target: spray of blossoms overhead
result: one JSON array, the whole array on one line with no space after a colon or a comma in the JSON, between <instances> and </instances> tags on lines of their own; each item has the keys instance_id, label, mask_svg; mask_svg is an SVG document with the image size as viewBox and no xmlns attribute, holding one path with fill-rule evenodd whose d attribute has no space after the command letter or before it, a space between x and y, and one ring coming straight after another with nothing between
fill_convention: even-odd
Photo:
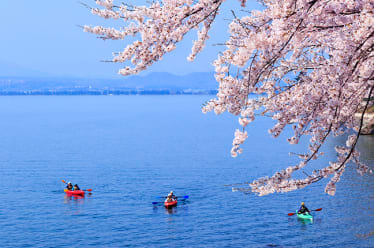
<instances>
[{"instance_id":1,"label":"spray of blossoms overhead","mask_svg":"<svg viewBox=\"0 0 374 248\"><path fill-rule=\"evenodd\" d=\"M118 6L114 5L113 0L97 0L95 3L103 8L90 8L92 13L106 19L119 19L123 21L125 26L119 29L97 26L93 27L89 26L84 26L85 31L99 35L100 38L113 40L124 39L128 36L133 36L140 39L128 45L122 52L120 52L114 55L112 62L123 62L130 61L133 66L128 66L120 70L118 74L125 75L136 74L146 69L155 62L162 59L165 53L173 51L176 47L176 44L181 41L186 33L193 29L197 29L198 39L194 42L191 53L188 58L192 62L195 57L205 46L205 41L209 38L208 33L209 29L217 14L221 5L224 0L201 0L197 1L189 0L172 0L154 1L148 6L135 6L124 4Z\"/></svg>"},{"instance_id":2,"label":"spray of blossoms overhead","mask_svg":"<svg viewBox=\"0 0 374 248\"><path fill-rule=\"evenodd\" d=\"M231 153L233 157L242 152L240 145L247 139L248 135L245 129L255 118L256 114L261 113L272 117L277 122L268 132L274 137L278 137L286 126L292 126L294 133L288 140L290 144L297 144L302 136L310 137L308 151L304 154L298 154L300 162L276 173L272 177L261 178L250 183L251 190L261 195L278 192L286 192L299 189L325 178L330 178L325 190L330 196L336 193L336 185L349 162L353 162L360 174L371 172L369 168L359 160L359 153L356 148L363 122L365 112L374 96L374 0L261 0L265 10L249 12L248 16L238 18L233 12L233 19L229 26L230 37L225 44L226 48L214 62L216 79L219 83L217 98L210 101L202 108L204 112L213 111L218 114L226 111L238 116L241 129L236 130ZM204 47L211 24L215 19L224 0L172 0L154 1L148 6L133 6L125 5L115 6L111 0L95 2L103 8L91 8L92 13L105 18L122 19L126 25L121 29L84 26L85 31L97 34L104 39L123 39L129 35L139 38L113 57L113 62L122 62L129 61L134 65L120 70L119 74L126 75L138 73L162 58L164 54L175 49L178 42L192 29L197 29L198 35L188 59L192 61ZM348 136L345 145L335 147L337 159L324 168L316 171L302 179L293 179L292 174L308 165L311 160L317 159L323 154L319 151L329 136L339 136L348 132L354 133ZM241 5L245 8L246 0L240 0ZM362 113L359 119L354 117L357 112Z\"/></svg>"}]
</instances>

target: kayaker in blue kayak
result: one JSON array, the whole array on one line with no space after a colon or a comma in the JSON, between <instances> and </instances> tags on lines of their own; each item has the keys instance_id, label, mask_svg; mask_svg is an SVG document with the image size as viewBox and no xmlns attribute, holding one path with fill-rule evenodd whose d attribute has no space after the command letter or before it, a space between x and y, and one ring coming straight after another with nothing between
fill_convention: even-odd
<instances>
[{"instance_id":1,"label":"kayaker in blue kayak","mask_svg":"<svg viewBox=\"0 0 374 248\"><path fill-rule=\"evenodd\" d=\"M70 191L74 190L73 189L73 186L71 182L68 182L66 188Z\"/></svg>"},{"instance_id":2,"label":"kayaker in blue kayak","mask_svg":"<svg viewBox=\"0 0 374 248\"><path fill-rule=\"evenodd\" d=\"M305 214L310 214L310 210L306 207L304 202L302 202L301 205L300 209L298 210L298 214L302 214L307 213Z\"/></svg>"}]
</instances>

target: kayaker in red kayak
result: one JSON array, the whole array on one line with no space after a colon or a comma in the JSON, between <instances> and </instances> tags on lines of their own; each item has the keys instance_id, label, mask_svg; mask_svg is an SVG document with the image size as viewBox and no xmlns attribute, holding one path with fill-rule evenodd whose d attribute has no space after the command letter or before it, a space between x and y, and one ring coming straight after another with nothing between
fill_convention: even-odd
<instances>
[{"instance_id":1,"label":"kayaker in red kayak","mask_svg":"<svg viewBox=\"0 0 374 248\"><path fill-rule=\"evenodd\" d=\"M74 190L73 189L73 186L71 182L68 182L66 188L70 191Z\"/></svg>"},{"instance_id":2,"label":"kayaker in red kayak","mask_svg":"<svg viewBox=\"0 0 374 248\"><path fill-rule=\"evenodd\" d=\"M76 184L75 183L74 188L71 182L68 182L66 188L68 189L66 190L73 191L80 190L79 186Z\"/></svg>"},{"instance_id":3,"label":"kayaker in red kayak","mask_svg":"<svg viewBox=\"0 0 374 248\"><path fill-rule=\"evenodd\" d=\"M298 210L298 214L304 214L305 213L310 214L310 210L305 206L304 202L302 202L301 205L300 209Z\"/></svg>"},{"instance_id":4,"label":"kayaker in red kayak","mask_svg":"<svg viewBox=\"0 0 374 248\"><path fill-rule=\"evenodd\" d=\"M171 191L168 195L165 201L166 202L171 202L176 201L176 197L173 193L173 191Z\"/></svg>"}]
</instances>

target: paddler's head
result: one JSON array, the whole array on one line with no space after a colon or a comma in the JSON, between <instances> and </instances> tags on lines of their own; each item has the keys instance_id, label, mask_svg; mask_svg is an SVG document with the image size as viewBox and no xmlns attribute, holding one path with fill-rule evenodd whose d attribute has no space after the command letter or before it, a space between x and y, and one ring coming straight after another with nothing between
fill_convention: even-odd
<instances>
[{"instance_id":1,"label":"paddler's head","mask_svg":"<svg viewBox=\"0 0 374 248\"><path fill-rule=\"evenodd\" d=\"M301 205L304 206L304 202L301 202Z\"/></svg>"}]
</instances>

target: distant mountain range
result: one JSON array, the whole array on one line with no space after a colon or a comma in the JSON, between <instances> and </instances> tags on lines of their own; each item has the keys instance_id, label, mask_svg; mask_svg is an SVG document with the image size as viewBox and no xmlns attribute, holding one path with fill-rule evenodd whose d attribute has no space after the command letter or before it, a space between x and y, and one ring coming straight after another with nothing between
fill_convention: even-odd
<instances>
[{"instance_id":1,"label":"distant mountain range","mask_svg":"<svg viewBox=\"0 0 374 248\"><path fill-rule=\"evenodd\" d=\"M3 75L5 77L37 77L41 75L49 75L44 72L42 72L25 67L24 67L8 61L4 61L0 60L0 75ZM2 76L0 76L1 79Z\"/></svg>"},{"instance_id":2,"label":"distant mountain range","mask_svg":"<svg viewBox=\"0 0 374 248\"><path fill-rule=\"evenodd\" d=\"M213 72L201 72L193 73L182 76L175 75L168 73L161 72L157 73L151 73L145 76L135 76L123 77L123 79L95 79L73 78L43 77L0 77L0 95L26 95L49 94L215 94L219 84L215 80Z\"/></svg>"}]
</instances>

